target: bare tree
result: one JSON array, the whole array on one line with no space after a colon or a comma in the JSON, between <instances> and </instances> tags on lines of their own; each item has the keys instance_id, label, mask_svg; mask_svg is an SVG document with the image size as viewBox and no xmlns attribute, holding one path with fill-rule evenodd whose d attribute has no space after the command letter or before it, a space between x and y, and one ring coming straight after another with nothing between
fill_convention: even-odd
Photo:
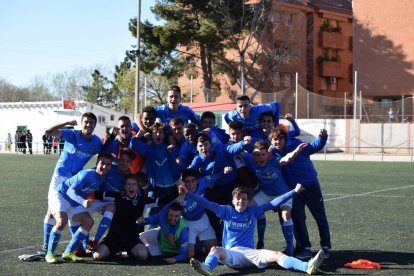
<instances>
[{"instance_id":1,"label":"bare tree","mask_svg":"<svg viewBox=\"0 0 414 276\"><path fill-rule=\"evenodd\" d=\"M229 51L235 51L235 55L237 59L239 74L237 80L241 89L241 94L246 94L246 82L257 91L262 89L266 82L271 82L276 73L285 64L289 62L291 57L295 56L295 50L301 37L298 33L306 28L305 19L305 14L296 13L295 24L293 27L293 22L283 22L283 20L289 21L293 21L293 18L278 18L278 15L283 15L282 11L283 3L279 1L262 0L250 1L214 0L217 7L216 12L222 16L224 24L221 30L227 39L225 45ZM239 14L234 12L235 5L238 5Z\"/></svg>"}]
</instances>

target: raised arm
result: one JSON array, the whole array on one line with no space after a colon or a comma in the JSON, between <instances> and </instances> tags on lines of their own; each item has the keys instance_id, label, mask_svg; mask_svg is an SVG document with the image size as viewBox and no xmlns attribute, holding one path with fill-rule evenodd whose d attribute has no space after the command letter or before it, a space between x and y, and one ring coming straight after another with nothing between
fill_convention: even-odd
<instances>
[{"instance_id":1,"label":"raised arm","mask_svg":"<svg viewBox=\"0 0 414 276\"><path fill-rule=\"evenodd\" d=\"M279 161L281 165L284 165L289 162L293 161L296 156L307 146L307 143L302 143L298 145L296 149L291 152L290 152L280 159L280 161Z\"/></svg>"},{"instance_id":2,"label":"raised arm","mask_svg":"<svg viewBox=\"0 0 414 276\"><path fill-rule=\"evenodd\" d=\"M65 126L67 125L71 126L75 126L77 125L77 121L75 120L70 120L72 121L63 122L65 123L56 124L47 128L45 131L48 136L53 136L57 138L59 138L61 137L61 133L60 129Z\"/></svg>"}]
</instances>

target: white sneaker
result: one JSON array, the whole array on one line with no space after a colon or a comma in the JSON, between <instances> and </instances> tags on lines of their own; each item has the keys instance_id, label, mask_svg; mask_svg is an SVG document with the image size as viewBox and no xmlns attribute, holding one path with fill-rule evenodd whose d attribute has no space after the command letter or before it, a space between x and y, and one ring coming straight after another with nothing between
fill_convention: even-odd
<instances>
[{"instance_id":1,"label":"white sneaker","mask_svg":"<svg viewBox=\"0 0 414 276\"><path fill-rule=\"evenodd\" d=\"M307 271L306 269L307 274L311 275L316 274L317 271L319 267L322 263L324 261L325 257L323 250L319 250L319 252L308 262L308 266Z\"/></svg>"},{"instance_id":2,"label":"white sneaker","mask_svg":"<svg viewBox=\"0 0 414 276\"><path fill-rule=\"evenodd\" d=\"M208 276L212 276L212 273L209 267L203 263L197 260L198 259L191 258L190 260L190 264L194 270L201 274L201 275Z\"/></svg>"}]
</instances>

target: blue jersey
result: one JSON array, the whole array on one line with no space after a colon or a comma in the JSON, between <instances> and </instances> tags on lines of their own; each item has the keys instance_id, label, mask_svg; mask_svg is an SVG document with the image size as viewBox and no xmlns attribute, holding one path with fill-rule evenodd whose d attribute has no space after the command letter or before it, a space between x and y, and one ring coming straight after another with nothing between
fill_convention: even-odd
<instances>
[{"instance_id":1,"label":"blue jersey","mask_svg":"<svg viewBox=\"0 0 414 276\"><path fill-rule=\"evenodd\" d=\"M180 104L179 108L177 111L173 111L168 108L168 104L163 104L165 105L157 106L155 107L156 113L156 117L161 120L160 121L164 123L169 124L171 119L177 117L181 118L184 122L184 123L188 123L190 119L192 123L199 125L200 121L198 117L191 108L188 107Z\"/></svg>"},{"instance_id":2,"label":"blue jersey","mask_svg":"<svg viewBox=\"0 0 414 276\"><path fill-rule=\"evenodd\" d=\"M279 195L285 193L289 190L288 186L283 176L280 163L279 164L280 158L272 157L264 167L260 166L255 162L254 163L252 154L248 153L243 156L244 160L245 160L247 165L255 174L260 188L264 193L268 195L273 196Z\"/></svg>"},{"instance_id":3,"label":"blue jersey","mask_svg":"<svg viewBox=\"0 0 414 276\"><path fill-rule=\"evenodd\" d=\"M184 201L183 208L182 216L188 221L196 221L198 220L204 215L205 211L204 207L190 197L186 196ZM199 179L198 185L196 191L193 193L200 196L204 196L204 194L207 188L211 187L218 178L223 176L225 174L223 173L218 173L218 174L211 176L207 176Z\"/></svg>"},{"instance_id":4,"label":"blue jersey","mask_svg":"<svg viewBox=\"0 0 414 276\"><path fill-rule=\"evenodd\" d=\"M130 145L131 149L143 156L145 158L145 162L149 179L152 186L169 187L173 185L179 179L180 173L179 167L175 160L176 156L176 150L170 151L167 150L167 144L163 142L158 145L154 143L149 145L140 141L139 138L133 137Z\"/></svg>"},{"instance_id":5,"label":"blue jersey","mask_svg":"<svg viewBox=\"0 0 414 276\"><path fill-rule=\"evenodd\" d=\"M200 154L196 155L189 167L190 168L196 170L200 176L204 176L216 174L218 172L223 171L225 167L230 166L234 168L236 167L233 156L238 153L244 150L244 140L230 146L226 146L220 143L215 148L211 148L209 156L206 157ZM237 177L237 172L238 171L234 170L230 173L225 175L215 183L217 187L223 185L233 182Z\"/></svg>"},{"instance_id":6,"label":"blue jersey","mask_svg":"<svg viewBox=\"0 0 414 276\"><path fill-rule=\"evenodd\" d=\"M78 172L77 174L66 180L57 187L57 191L62 194L65 199L74 207L82 205L86 197L93 192L101 189L101 187L105 185L106 181L106 176L102 176L97 173L95 169L88 169Z\"/></svg>"},{"instance_id":7,"label":"blue jersey","mask_svg":"<svg viewBox=\"0 0 414 276\"><path fill-rule=\"evenodd\" d=\"M282 169L287 182L290 187L294 187L297 183L301 183L305 188L309 186L318 184L317 172L310 158L310 155L322 150L325 145L327 141L328 136L319 136L312 141L305 147L298 154L293 160L285 165ZM298 139L288 139L285 145L283 152L278 152L273 147L273 152L282 156L284 156L288 153L296 149L298 145L302 143L302 141Z\"/></svg>"},{"instance_id":8,"label":"blue jersey","mask_svg":"<svg viewBox=\"0 0 414 276\"><path fill-rule=\"evenodd\" d=\"M126 174L121 174L123 173L118 172L118 165L114 164L112 164L111 168L106 178L107 178L106 185L105 185L100 189L101 191L110 192L120 192L124 184Z\"/></svg>"},{"instance_id":9,"label":"blue jersey","mask_svg":"<svg viewBox=\"0 0 414 276\"><path fill-rule=\"evenodd\" d=\"M295 191L293 190L275 199L270 202L259 206L255 205L246 208L246 210L240 213L230 206L221 205L207 200L199 196L189 193L188 195L203 206L209 209L215 213L217 217L223 219L224 223L222 246L225 248L229 249L236 246L248 247L249 248L254 248L254 235L256 227L257 218L261 216L265 212L273 209L279 206L295 195Z\"/></svg>"},{"instance_id":10,"label":"blue jersey","mask_svg":"<svg viewBox=\"0 0 414 276\"><path fill-rule=\"evenodd\" d=\"M54 173L60 176L68 177L68 178L74 175L84 168L83 167L92 157L100 152L102 148L102 142L97 135L93 134L90 140L87 140L82 137L82 133L80 130L66 129L61 129L61 138L65 141L63 151L56 165Z\"/></svg>"},{"instance_id":11,"label":"blue jersey","mask_svg":"<svg viewBox=\"0 0 414 276\"><path fill-rule=\"evenodd\" d=\"M248 118L242 118L237 110L233 110L228 112L224 117L226 122L229 123L232 121L237 121L243 124L243 129L251 136L256 137L260 136L261 129L260 122L260 118L261 114L268 111L272 111L275 115L275 125L279 124L280 107L278 102L270 102L272 103L257 105L252 105Z\"/></svg>"}]
</instances>

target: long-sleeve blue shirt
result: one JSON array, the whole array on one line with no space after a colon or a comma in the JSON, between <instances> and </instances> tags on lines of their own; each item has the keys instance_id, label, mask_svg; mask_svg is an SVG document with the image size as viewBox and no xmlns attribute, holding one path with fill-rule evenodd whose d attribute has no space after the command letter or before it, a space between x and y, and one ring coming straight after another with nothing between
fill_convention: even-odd
<instances>
[{"instance_id":1,"label":"long-sleeve blue shirt","mask_svg":"<svg viewBox=\"0 0 414 276\"><path fill-rule=\"evenodd\" d=\"M224 117L226 122L229 123L232 121L237 121L243 124L244 130L251 136L256 137L260 136L261 129L260 122L260 118L261 114L267 111L272 111L275 115L274 120L275 118L275 125L279 125L280 107L279 102L270 102L272 103L256 105L252 105L248 118L242 118L237 110L233 110L228 112Z\"/></svg>"},{"instance_id":2,"label":"long-sleeve blue shirt","mask_svg":"<svg viewBox=\"0 0 414 276\"><path fill-rule=\"evenodd\" d=\"M281 158L279 157L273 157L269 159L266 165L262 167L257 164L253 159L253 154L249 153L243 156L243 157L246 162L246 164L255 174L260 188L266 195L274 196L286 193L289 189L282 172L281 166L279 162Z\"/></svg>"},{"instance_id":3,"label":"long-sleeve blue shirt","mask_svg":"<svg viewBox=\"0 0 414 276\"><path fill-rule=\"evenodd\" d=\"M297 183L301 183L305 187L318 184L317 172L310 158L310 155L322 150L325 145L327 141L328 136L318 136L317 138L310 142L302 150L295 158L295 159L283 166L282 170L289 187L294 187ZM274 148L272 149L273 153L281 156L285 156L288 153L296 149L299 144L304 143L298 139L288 139L284 148L283 152L279 152Z\"/></svg>"},{"instance_id":4,"label":"long-sleeve blue shirt","mask_svg":"<svg viewBox=\"0 0 414 276\"><path fill-rule=\"evenodd\" d=\"M225 167L229 166L233 167L233 170L231 173L225 175L221 178L216 181L215 185L218 186L224 185L233 182L237 177L237 172L234 168L236 168L233 157L236 154L244 150L244 140L232 145L226 146L220 143L216 147L211 149L209 156L206 157L200 154L196 155L193 160L189 167L190 168L195 170L202 176L212 175L218 172L223 171Z\"/></svg>"},{"instance_id":5,"label":"long-sleeve blue shirt","mask_svg":"<svg viewBox=\"0 0 414 276\"><path fill-rule=\"evenodd\" d=\"M217 217L223 219L224 223L223 236L222 243L223 247L229 249L236 246L248 247L249 248L254 248L254 235L256 226L257 218L261 216L265 212L278 207L295 195L295 191L293 190L281 196L276 198L269 203L261 205L254 205L247 207L245 211L241 212L237 212L232 206L224 205L220 205L192 193L188 193L188 196L201 204L201 205L215 213Z\"/></svg>"},{"instance_id":6,"label":"long-sleeve blue shirt","mask_svg":"<svg viewBox=\"0 0 414 276\"><path fill-rule=\"evenodd\" d=\"M153 143L149 145L142 142L139 138L133 137L130 145L131 149L138 153L145 158L145 162L150 183L154 186L155 185L163 187L168 187L172 185L179 179L180 173L179 167L175 160L177 154L175 150L171 151L167 150L168 145L163 142L157 145L158 144Z\"/></svg>"},{"instance_id":7,"label":"long-sleeve blue shirt","mask_svg":"<svg viewBox=\"0 0 414 276\"><path fill-rule=\"evenodd\" d=\"M91 193L97 190L99 190L105 185L106 181L106 176L102 176L97 173L95 169L89 169L81 171L72 177L66 180L57 187L57 191L62 194L65 199L74 207L81 205L85 202L85 198Z\"/></svg>"}]
</instances>

